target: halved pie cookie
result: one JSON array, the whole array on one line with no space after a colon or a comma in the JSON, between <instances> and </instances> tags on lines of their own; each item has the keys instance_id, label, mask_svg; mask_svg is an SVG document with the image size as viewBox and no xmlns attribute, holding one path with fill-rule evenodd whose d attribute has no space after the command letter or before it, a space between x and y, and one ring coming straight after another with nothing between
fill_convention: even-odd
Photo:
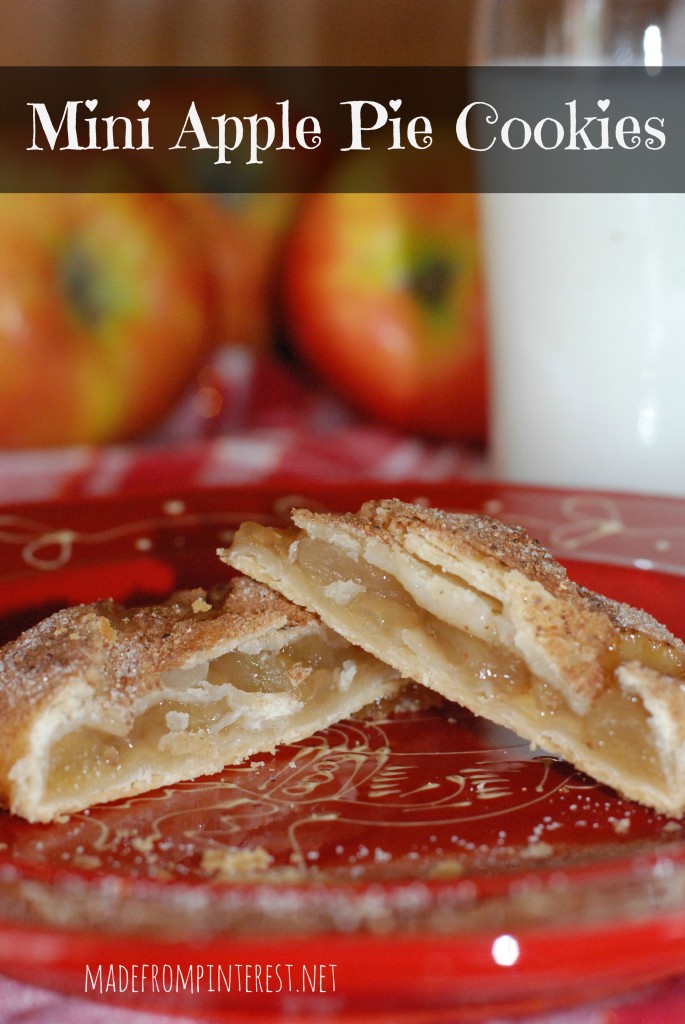
<instances>
[{"instance_id":1,"label":"halved pie cookie","mask_svg":"<svg viewBox=\"0 0 685 1024\"><path fill-rule=\"evenodd\" d=\"M588 591L572 582L561 565L521 529L478 515L447 513L390 500L366 503L358 514L318 514L305 510L293 511L294 528L280 531L249 523L241 526L230 549L219 552L223 560L319 615L331 628L402 673L567 760L624 795L669 814L680 814L685 806L685 645L648 614Z\"/></svg>"},{"instance_id":2,"label":"halved pie cookie","mask_svg":"<svg viewBox=\"0 0 685 1024\"><path fill-rule=\"evenodd\" d=\"M320 620L254 581L238 578L215 594L197 590L178 593L165 604L130 610L109 601L62 610L30 629L0 651L0 803L28 820L45 822L96 804L214 772L245 758L303 738L398 690L398 673L329 630Z\"/></svg>"}]
</instances>

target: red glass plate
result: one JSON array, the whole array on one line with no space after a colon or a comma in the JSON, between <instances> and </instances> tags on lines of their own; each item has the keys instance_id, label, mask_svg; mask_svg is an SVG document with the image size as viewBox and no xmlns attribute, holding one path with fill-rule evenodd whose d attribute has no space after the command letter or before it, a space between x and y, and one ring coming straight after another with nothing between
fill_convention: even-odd
<instances>
[{"instance_id":1,"label":"red glass plate","mask_svg":"<svg viewBox=\"0 0 685 1024\"><path fill-rule=\"evenodd\" d=\"M685 825L628 802L559 761L455 707L424 706L417 700L374 720L344 722L305 741L220 773L78 814L64 822L41 826L0 814L0 961L3 973L60 990L132 1006L200 1013L204 1018L264 1022L291 1017L362 1022L456 1021L570 1004L679 974L685 967ZM390 491L368 486L291 493L248 489L178 492L4 508L0 516L0 635L4 641L60 605L107 596L130 602L150 600L180 586L212 585L229 572L214 555L243 518L282 523L293 505L349 510ZM578 582L648 609L679 635L685 635L685 502L671 499L534 489L485 483L395 488L395 495L451 509L481 511L521 524L556 552Z\"/></svg>"}]
</instances>

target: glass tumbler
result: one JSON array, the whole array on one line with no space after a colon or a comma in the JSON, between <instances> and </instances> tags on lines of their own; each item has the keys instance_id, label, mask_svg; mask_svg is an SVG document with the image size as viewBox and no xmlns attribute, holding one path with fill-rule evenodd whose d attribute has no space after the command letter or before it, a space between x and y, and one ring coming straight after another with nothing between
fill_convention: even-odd
<instances>
[{"instance_id":1,"label":"glass tumbler","mask_svg":"<svg viewBox=\"0 0 685 1024\"><path fill-rule=\"evenodd\" d=\"M685 495L685 195L681 193L482 193L482 216L492 347L491 470L498 478L548 485ZM474 65L637 66L657 75L664 64L682 64L685 53L685 3L681 0L479 0L473 44Z\"/></svg>"}]
</instances>

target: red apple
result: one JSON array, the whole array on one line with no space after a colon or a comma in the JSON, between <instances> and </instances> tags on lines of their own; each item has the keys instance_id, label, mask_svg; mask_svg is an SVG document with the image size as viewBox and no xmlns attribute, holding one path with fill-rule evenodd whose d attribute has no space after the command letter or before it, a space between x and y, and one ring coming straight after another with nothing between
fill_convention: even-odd
<instances>
[{"instance_id":1,"label":"red apple","mask_svg":"<svg viewBox=\"0 0 685 1024\"><path fill-rule=\"evenodd\" d=\"M201 236L215 287L215 334L220 343L265 349L273 340L274 301L273 290L281 260L285 237L300 197L287 193L219 193L195 194L185 193L177 197L193 220Z\"/></svg>"},{"instance_id":2,"label":"red apple","mask_svg":"<svg viewBox=\"0 0 685 1024\"><path fill-rule=\"evenodd\" d=\"M146 155L149 172L163 190L172 193L193 220L201 238L215 286L215 332L219 343L266 349L274 338L274 287L282 257L284 241L300 202L297 190L305 172L310 171L316 156L268 152L263 165L244 166L248 155L243 147L237 150L229 165L215 165L215 153L197 149L197 139L189 129L181 137L191 97L213 145L212 118L222 115L243 119L255 115L277 118L279 109L272 98L253 83L233 74L225 88L217 83L216 76L210 69L205 78L198 71L192 85L151 92L150 109L157 136L165 144ZM237 177L244 191L218 191L224 183L235 183Z\"/></svg>"},{"instance_id":3,"label":"red apple","mask_svg":"<svg viewBox=\"0 0 685 1024\"><path fill-rule=\"evenodd\" d=\"M165 196L137 193L0 195L0 446L32 446L120 440L134 435L153 425L176 398L211 341L208 332L209 283L193 229L177 205Z\"/></svg>"},{"instance_id":4,"label":"red apple","mask_svg":"<svg viewBox=\"0 0 685 1024\"><path fill-rule=\"evenodd\" d=\"M395 426L438 437L484 441L486 430L486 335L476 198L470 194L377 192L334 192L311 195L296 224L285 264L285 300L293 349L324 379L359 408Z\"/></svg>"}]
</instances>

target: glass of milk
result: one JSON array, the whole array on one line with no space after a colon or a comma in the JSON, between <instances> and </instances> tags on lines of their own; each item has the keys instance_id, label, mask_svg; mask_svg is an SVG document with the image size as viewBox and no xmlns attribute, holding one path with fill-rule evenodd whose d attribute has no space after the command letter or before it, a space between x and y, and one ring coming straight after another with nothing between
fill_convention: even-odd
<instances>
[{"instance_id":1,"label":"glass of milk","mask_svg":"<svg viewBox=\"0 0 685 1024\"><path fill-rule=\"evenodd\" d=\"M500 478L540 484L685 495L685 194L584 193L482 194L482 215L492 343L492 472ZM660 65L685 63L685 0L479 0L473 60L476 65Z\"/></svg>"}]
</instances>

